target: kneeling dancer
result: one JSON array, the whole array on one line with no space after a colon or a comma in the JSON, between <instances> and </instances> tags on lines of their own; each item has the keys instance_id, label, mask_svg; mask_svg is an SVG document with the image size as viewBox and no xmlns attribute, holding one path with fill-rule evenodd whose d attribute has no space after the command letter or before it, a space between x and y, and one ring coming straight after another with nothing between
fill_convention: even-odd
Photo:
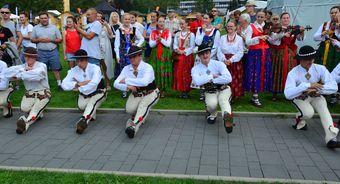
<instances>
[{"instance_id":1,"label":"kneeling dancer","mask_svg":"<svg viewBox=\"0 0 340 184\"><path fill-rule=\"evenodd\" d=\"M227 133L231 133L233 129L233 120L230 103L229 102L231 95L231 90L228 84L231 83L232 79L231 75L226 66L223 62L218 61L211 59L211 48L207 45L200 45L198 49L198 55L200 58L201 62L192 68L192 75L193 83L204 88L205 94L205 101L208 113L207 120L208 124L212 124L216 122L217 114L217 106L219 103L222 113L222 117L224 122L224 126L227 132Z\"/></svg>"},{"instance_id":2,"label":"kneeling dancer","mask_svg":"<svg viewBox=\"0 0 340 184\"><path fill-rule=\"evenodd\" d=\"M3 115L5 118L9 118L12 117L12 107L11 103L9 99L10 96L13 91L13 87L9 87L9 82L8 78L4 76L5 72L7 69L8 68L6 63L1 60L0 61L0 107L4 108L3 109Z\"/></svg>"},{"instance_id":3,"label":"kneeling dancer","mask_svg":"<svg viewBox=\"0 0 340 184\"><path fill-rule=\"evenodd\" d=\"M336 138L339 131L334 125L331 115L328 109L326 99L321 95L328 95L336 92L338 88L334 79L326 68L321 65L313 63L317 54L313 47L309 46L302 46L297 55L297 60L301 63L292 69L288 74L284 92L287 99L291 100L298 110L299 112L296 117L296 124L292 127L299 130L307 130L307 125L305 120L313 118L315 109L318 113L325 132L325 141L328 148L340 148L340 142Z\"/></svg>"},{"instance_id":4,"label":"kneeling dancer","mask_svg":"<svg viewBox=\"0 0 340 184\"><path fill-rule=\"evenodd\" d=\"M19 135L27 131L30 125L31 125L37 120L41 119L43 115L42 114L44 110L50 101L51 97L50 87L48 81L47 68L45 64L37 61L37 49L30 47L26 47L24 53L26 63L8 68L5 73L6 78L19 79L23 80L26 91L22 99L21 104L21 111L28 113L28 116L21 116L17 122L17 127L16 131Z\"/></svg>"},{"instance_id":5,"label":"kneeling dancer","mask_svg":"<svg viewBox=\"0 0 340 184\"><path fill-rule=\"evenodd\" d=\"M89 121L95 120L96 116L96 110L106 98L107 94L102 75L100 67L94 64L89 63L88 60L89 58L87 52L81 49L76 52L74 57L77 63L77 66L69 70L67 75L62 82L62 88L66 91L74 90L80 92L78 99L78 108L84 113L80 119L77 124L76 133L82 134L88 125Z\"/></svg>"},{"instance_id":6,"label":"kneeling dancer","mask_svg":"<svg viewBox=\"0 0 340 184\"><path fill-rule=\"evenodd\" d=\"M136 46L131 46L128 55L131 64L124 67L121 73L114 83L114 87L122 91L129 91L131 92L126 103L126 112L132 116L127 122L125 132L129 138L133 138L137 132L141 124L143 124L152 106L158 102L160 95L159 89L156 87L154 73L152 66L142 61L142 49Z\"/></svg>"}]
</instances>

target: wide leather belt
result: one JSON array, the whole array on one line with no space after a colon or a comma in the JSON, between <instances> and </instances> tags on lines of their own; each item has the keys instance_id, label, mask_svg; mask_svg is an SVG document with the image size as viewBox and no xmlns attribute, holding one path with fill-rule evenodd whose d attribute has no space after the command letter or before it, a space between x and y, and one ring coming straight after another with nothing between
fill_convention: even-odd
<instances>
[{"instance_id":1,"label":"wide leather belt","mask_svg":"<svg viewBox=\"0 0 340 184\"><path fill-rule=\"evenodd\" d=\"M35 92L27 91L25 93L25 97L28 98L39 98L37 99L42 100L46 98L51 98L51 92L48 90L44 90L42 91Z\"/></svg>"},{"instance_id":2,"label":"wide leather belt","mask_svg":"<svg viewBox=\"0 0 340 184\"><path fill-rule=\"evenodd\" d=\"M98 94L106 93L104 92L107 90L103 89L97 89L96 91L92 93L87 95L80 93L80 95L84 97L86 100L86 98L90 98Z\"/></svg>"}]
</instances>

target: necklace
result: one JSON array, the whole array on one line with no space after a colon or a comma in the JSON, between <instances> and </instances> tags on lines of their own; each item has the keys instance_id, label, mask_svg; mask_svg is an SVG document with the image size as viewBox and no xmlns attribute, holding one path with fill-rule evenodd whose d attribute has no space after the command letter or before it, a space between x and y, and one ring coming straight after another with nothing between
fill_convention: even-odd
<instances>
[{"instance_id":1,"label":"necklace","mask_svg":"<svg viewBox=\"0 0 340 184\"><path fill-rule=\"evenodd\" d=\"M232 35L231 39L230 39L228 34L227 36L227 43L234 43L236 38L236 34Z\"/></svg>"}]
</instances>

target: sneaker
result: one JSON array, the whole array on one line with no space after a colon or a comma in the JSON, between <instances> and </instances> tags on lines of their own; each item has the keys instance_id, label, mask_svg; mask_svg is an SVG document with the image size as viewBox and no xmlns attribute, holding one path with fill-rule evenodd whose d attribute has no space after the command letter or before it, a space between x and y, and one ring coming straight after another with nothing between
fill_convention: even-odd
<instances>
[{"instance_id":1,"label":"sneaker","mask_svg":"<svg viewBox=\"0 0 340 184\"><path fill-rule=\"evenodd\" d=\"M336 95L335 97L332 96L329 103L331 104L329 105L336 105L338 100L337 99Z\"/></svg>"},{"instance_id":2,"label":"sneaker","mask_svg":"<svg viewBox=\"0 0 340 184\"><path fill-rule=\"evenodd\" d=\"M252 98L251 102L254 106L258 108L262 108L263 107L259 99L257 98Z\"/></svg>"},{"instance_id":3,"label":"sneaker","mask_svg":"<svg viewBox=\"0 0 340 184\"><path fill-rule=\"evenodd\" d=\"M19 119L17 122L17 127L16 132L17 134L21 134L25 132L26 130L26 123L23 119Z\"/></svg>"},{"instance_id":4,"label":"sneaker","mask_svg":"<svg viewBox=\"0 0 340 184\"><path fill-rule=\"evenodd\" d=\"M78 134L82 134L87 127L87 123L85 118L81 118L79 122L78 121L77 126L76 133Z\"/></svg>"},{"instance_id":5,"label":"sneaker","mask_svg":"<svg viewBox=\"0 0 340 184\"><path fill-rule=\"evenodd\" d=\"M184 94L183 92L182 98L184 99L188 99L189 97L188 93L186 91Z\"/></svg>"},{"instance_id":6,"label":"sneaker","mask_svg":"<svg viewBox=\"0 0 340 184\"><path fill-rule=\"evenodd\" d=\"M122 94L122 98L127 98L127 92L125 90Z\"/></svg>"},{"instance_id":7,"label":"sneaker","mask_svg":"<svg viewBox=\"0 0 340 184\"><path fill-rule=\"evenodd\" d=\"M132 126L128 127L127 127L125 131L125 132L128 136L130 139L134 138L135 134L135 128Z\"/></svg>"}]
</instances>

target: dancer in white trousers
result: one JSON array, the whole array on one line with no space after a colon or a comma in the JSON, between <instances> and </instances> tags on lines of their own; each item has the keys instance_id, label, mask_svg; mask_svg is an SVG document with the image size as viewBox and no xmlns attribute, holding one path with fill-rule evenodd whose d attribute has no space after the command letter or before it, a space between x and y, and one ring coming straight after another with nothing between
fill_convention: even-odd
<instances>
[{"instance_id":1,"label":"dancer in white trousers","mask_svg":"<svg viewBox=\"0 0 340 184\"><path fill-rule=\"evenodd\" d=\"M205 99L206 107L208 112L207 121L210 125L216 122L218 105L220 106L222 113L223 124L225 128L227 133L231 133L233 129L233 120L231 107L229 102L231 95L231 90L228 84L231 83L232 79L231 75L226 66L223 62L218 61L211 59L211 47L207 45L203 44L198 47L198 55L200 58L201 63L198 64L192 68L192 79L194 84L200 86L204 88Z\"/></svg>"},{"instance_id":2,"label":"dancer in white trousers","mask_svg":"<svg viewBox=\"0 0 340 184\"><path fill-rule=\"evenodd\" d=\"M156 86L154 80L155 80L154 73L152 66L142 61L142 49L136 46L131 46L128 54L131 64L125 66L119 76L114 83L114 87L122 91L130 91L131 93L128 98L126 105L126 112L132 116L127 122L125 132L129 138L133 138L138 131L140 126L144 123L147 117L152 106L156 104L160 98L160 94L159 90Z\"/></svg>"},{"instance_id":3,"label":"dancer in white trousers","mask_svg":"<svg viewBox=\"0 0 340 184\"><path fill-rule=\"evenodd\" d=\"M14 80L19 79L23 80L26 91L22 99L21 104L21 110L26 113L28 113L28 116L21 116L17 122L17 127L16 131L19 135L27 131L30 125L31 125L37 120L42 118L42 114L49 102L51 97L50 87L48 81L47 68L45 64L37 61L37 49L29 47L24 50L24 55L26 63L21 65L13 66L9 68L5 72L5 76Z\"/></svg>"},{"instance_id":4,"label":"dancer in white trousers","mask_svg":"<svg viewBox=\"0 0 340 184\"><path fill-rule=\"evenodd\" d=\"M302 46L297 55L297 60L301 63L292 69L288 74L284 92L287 99L291 100L298 110L299 111L296 117L296 124L292 127L299 130L307 130L306 120L312 118L314 114L314 110L319 114L321 122L325 132L325 141L328 148L340 148L340 142L336 138L339 131L337 127L334 126L332 118L327 106L327 103L323 95L327 95L335 93L338 89L337 83L329 72L324 66L313 63L316 56L316 52L312 46Z\"/></svg>"},{"instance_id":5,"label":"dancer in white trousers","mask_svg":"<svg viewBox=\"0 0 340 184\"><path fill-rule=\"evenodd\" d=\"M6 63L0 60L0 107L4 108L3 109L3 115L5 118L9 118L12 117L12 105L9 99L12 92L13 92L13 88L9 86L9 79L4 75L6 70L8 68Z\"/></svg>"},{"instance_id":6,"label":"dancer in white trousers","mask_svg":"<svg viewBox=\"0 0 340 184\"><path fill-rule=\"evenodd\" d=\"M340 84L340 63L338 63L338 65L333 70L331 73L333 77L338 85L338 92L332 95L331 98L331 102L330 102L332 105L332 99L336 98L335 99L334 101L336 102L334 103L335 105L338 101L338 99L337 99L339 95L340 89L339 90L340 86L339 88ZM340 124L340 119L339 117L337 125L339 126Z\"/></svg>"},{"instance_id":7,"label":"dancer in white trousers","mask_svg":"<svg viewBox=\"0 0 340 184\"><path fill-rule=\"evenodd\" d=\"M88 56L85 50L80 49L76 52L74 57L76 60L77 66L69 70L67 76L62 82L62 88L66 91L70 91L72 90L80 92L78 99L78 108L84 112L77 124L76 133L82 134L87 127L89 122L96 119L96 111L99 106L105 101L107 94L103 79L101 70L99 66L92 64L88 62Z\"/></svg>"}]
</instances>

